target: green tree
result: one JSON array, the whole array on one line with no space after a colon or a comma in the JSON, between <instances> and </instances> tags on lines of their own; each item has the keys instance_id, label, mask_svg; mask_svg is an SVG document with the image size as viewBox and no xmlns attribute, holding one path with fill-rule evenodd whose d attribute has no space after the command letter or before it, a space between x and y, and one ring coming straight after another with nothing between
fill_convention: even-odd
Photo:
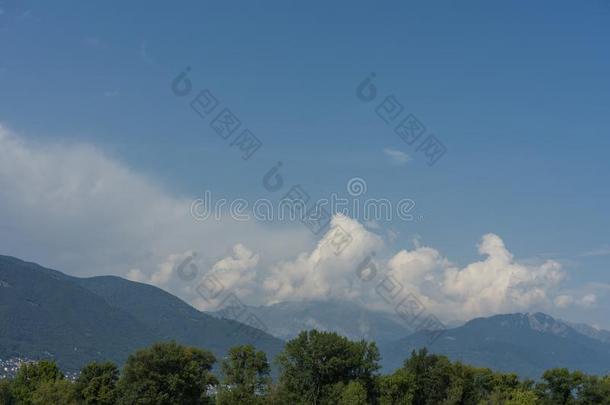
<instances>
[{"instance_id":1,"label":"green tree","mask_svg":"<svg viewBox=\"0 0 610 405\"><path fill-rule=\"evenodd\" d=\"M425 347L417 352L413 351L410 358L405 363L405 369L413 374L415 378L415 388L413 398L413 405L441 404L448 396L453 380L452 365L448 358L444 356L429 354Z\"/></svg>"},{"instance_id":2,"label":"green tree","mask_svg":"<svg viewBox=\"0 0 610 405\"><path fill-rule=\"evenodd\" d=\"M524 388L511 389L507 390L502 388L498 388L486 398L478 403L481 405L536 405L540 403L539 399L534 391Z\"/></svg>"},{"instance_id":3,"label":"green tree","mask_svg":"<svg viewBox=\"0 0 610 405\"><path fill-rule=\"evenodd\" d=\"M119 377L119 371L115 364L108 362L102 363L92 362L85 366L82 370L76 382L76 390L81 400L88 405L112 405L116 403L118 398L117 385Z\"/></svg>"},{"instance_id":4,"label":"green tree","mask_svg":"<svg viewBox=\"0 0 610 405\"><path fill-rule=\"evenodd\" d=\"M223 361L221 365L221 369L223 376L222 383L218 390L217 401L217 405L228 405L239 404L252 405L265 403L265 398L268 394L271 381L269 376L270 372L270 367L265 353L261 351L256 351L252 345L232 347L228 354L228 358Z\"/></svg>"},{"instance_id":5,"label":"green tree","mask_svg":"<svg viewBox=\"0 0 610 405\"><path fill-rule=\"evenodd\" d=\"M13 382L13 393L20 404L32 404L32 395L42 383L53 382L64 379L63 375L54 361L43 360L35 363L24 364L20 367Z\"/></svg>"},{"instance_id":6,"label":"green tree","mask_svg":"<svg viewBox=\"0 0 610 405\"><path fill-rule=\"evenodd\" d=\"M293 405L295 402L291 402L292 394L288 392L285 386L283 386L280 384L271 384L269 391L265 399L265 405Z\"/></svg>"},{"instance_id":7,"label":"green tree","mask_svg":"<svg viewBox=\"0 0 610 405\"><path fill-rule=\"evenodd\" d=\"M182 405L214 403L207 393L210 387L216 385L217 381L211 372L215 359L212 353L192 347L184 347L172 341L168 343L158 343L148 348L140 350L129 356L118 384L120 398L118 404L161 405Z\"/></svg>"},{"instance_id":8,"label":"green tree","mask_svg":"<svg viewBox=\"0 0 610 405\"><path fill-rule=\"evenodd\" d=\"M404 368L402 368L389 375L384 375L379 378L379 405L411 405L413 400L413 395L415 387L415 376Z\"/></svg>"},{"instance_id":9,"label":"green tree","mask_svg":"<svg viewBox=\"0 0 610 405\"><path fill-rule=\"evenodd\" d=\"M74 384L69 381L65 379L46 381L41 382L33 392L31 396L31 405L47 405L51 404L72 405L77 405L79 403L75 389Z\"/></svg>"},{"instance_id":10,"label":"green tree","mask_svg":"<svg viewBox=\"0 0 610 405\"><path fill-rule=\"evenodd\" d=\"M515 374L496 373L487 368L479 368L464 364L460 362L452 363L451 382L448 388L447 394L444 403L458 403L466 405L475 405L481 403L486 399L490 398L493 392L504 393L511 391L520 386L519 377ZM502 394L507 398L509 396Z\"/></svg>"},{"instance_id":11,"label":"green tree","mask_svg":"<svg viewBox=\"0 0 610 405\"><path fill-rule=\"evenodd\" d=\"M583 376L581 385L579 387L576 395L577 399L577 404L582 405L591 405L595 404L606 405L610 405L610 376L603 377L591 376Z\"/></svg>"},{"instance_id":12,"label":"green tree","mask_svg":"<svg viewBox=\"0 0 610 405\"><path fill-rule=\"evenodd\" d=\"M339 400L337 405L367 405L367 392L365 388L362 384L357 381L350 381L345 387L342 392Z\"/></svg>"},{"instance_id":13,"label":"green tree","mask_svg":"<svg viewBox=\"0 0 610 405\"><path fill-rule=\"evenodd\" d=\"M367 398L372 399L374 394L376 373L379 368L379 353L375 343L370 343L365 341L353 342L335 333L312 331L301 332L299 336L287 343L284 350L278 357L278 363L280 367L280 382L283 392L290 396L291 403L306 404L324 404L336 396L338 383L347 384L351 381L358 381L365 389L367 393Z\"/></svg>"},{"instance_id":14,"label":"green tree","mask_svg":"<svg viewBox=\"0 0 610 405\"><path fill-rule=\"evenodd\" d=\"M11 405L15 404L15 398L13 394L13 389L11 381L4 379L0 379L0 404L5 405Z\"/></svg>"},{"instance_id":15,"label":"green tree","mask_svg":"<svg viewBox=\"0 0 610 405\"><path fill-rule=\"evenodd\" d=\"M543 382L537 384L537 390L541 399L545 403L557 405L574 404L575 400L574 395L582 382L584 375L579 372L570 373L569 369L561 368L546 370L542 377Z\"/></svg>"},{"instance_id":16,"label":"green tree","mask_svg":"<svg viewBox=\"0 0 610 405\"><path fill-rule=\"evenodd\" d=\"M534 391L523 389L515 389L511 394L509 398L506 403L506 405L535 405L539 403L538 398Z\"/></svg>"}]
</instances>

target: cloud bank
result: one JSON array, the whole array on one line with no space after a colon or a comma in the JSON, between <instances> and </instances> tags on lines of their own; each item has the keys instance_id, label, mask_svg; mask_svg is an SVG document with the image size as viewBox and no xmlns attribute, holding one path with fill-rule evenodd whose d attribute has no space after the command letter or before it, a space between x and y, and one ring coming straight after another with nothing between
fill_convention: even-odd
<instances>
[{"instance_id":1,"label":"cloud bank","mask_svg":"<svg viewBox=\"0 0 610 405\"><path fill-rule=\"evenodd\" d=\"M129 276L133 279L150 282L175 292L182 287L171 274L173 263L189 251L197 251L201 260L210 263L223 256L236 244L243 243L266 257L280 257L291 254L315 243L311 234L302 226L283 227L279 230L263 223L234 221L228 218L217 221L194 221L190 214L191 197L179 197L171 195L152 179L135 172L91 145L33 142L0 127L0 245L4 253L39 262L77 276L90 276L102 274Z\"/></svg>"},{"instance_id":2,"label":"cloud bank","mask_svg":"<svg viewBox=\"0 0 610 405\"><path fill-rule=\"evenodd\" d=\"M416 295L427 308L441 319L466 319L498 313L578 306L592 307L598 298L592 293L577 297L562 290L562 283L566 276L559 263L551 260L533 264L516 260L499 236L491 233L482 236L478 245L480 260L459 267L435 248L419 244L413 248L391 253L384 239L355 220L338 214L332 220L332 227L339 226L351 235L351 243L339 254L332 248L331 231L317 239L299 222L289 226L273 226L252 221L241 222L229 219L196 221L189 215L192 198L173 196L149 178L136 172L92 146L79 144L51 144L28 141L0 126L0 243L3 253L33 260L78 276L113 274L164 288L203 310L214 310L215 300L203 300L197 292L197 285L212 272L225 287L249 304L267 304L289 300L346 299L374 309L393 310L375 291L377 280L365 282L355 273L363 261L372 257L379 277L390 275L408 291ZM176 277L176 268L189 257L197 271L191 281Z\"/></svg>"}]
</instances>

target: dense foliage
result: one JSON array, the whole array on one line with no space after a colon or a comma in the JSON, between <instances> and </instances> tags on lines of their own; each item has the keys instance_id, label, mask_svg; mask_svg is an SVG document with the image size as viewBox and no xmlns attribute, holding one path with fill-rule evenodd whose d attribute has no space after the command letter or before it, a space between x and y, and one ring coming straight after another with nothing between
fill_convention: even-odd
<instances>
[{"instance_id":1,"label":"dense foliage","mask_svg":"<svg viewBox=\"0 0 610 405\"><path fill-rule=\"evenodd\" d=\"M271 379L271 367L264 352L249 345L233 347L220 364L220 381L211 372L216 359L210 352L172 342L156 344L131 354L121 373L113 363L91 363L85 366L75 382L68 381L53 362L43 361L22 366L14 380L0 380L0 405L75 404L137 404L148 405L183 404L256 405L261 404L416 405L454 404L467 405L568 405L610 404L610 376L599 377L565 369L553 369L546 371L538 382L519 379L516 374L503 373L450 361L447 357L429 353L425 348L413 353L398 370L386 375L379 374L379 353L374 343L363 341L351 341L334 333L313 331L301 334L287 343L284 350L276 360L279 375L274 384Z\"/></svg>"},{"instance_id":2,"label":"dense foliage","mask_svg":"<svg viewBox=\"0 0 610 405\"><path fill-rule=\"evenodd\" d=\"M254 347L250 345L234 347L230 349L228 356L222 363L221 367L223 378L218 388L216 403L220 405L240 404L249 405L264 404L265 400L268 396L271 384L270 372L271 370L265 353L261 351L256 351Z\"/></svg>"},{"instance_id":3,"label":"dense foliage","mask_svg":"<svg viewBox=\"0 0 610 405\"><path fill-rule=\"evenodd\" d=\"M212 399L208 394L208 388L217 385L217 380L210 371L216 359L210 352L190 347L184 347L173 342L169 343L158 343L149 348L140 350L128 358L117 386L119 393L118 404L151 404L160 405L165 404L180 405L213 403Z\"/></svg>"}]
</instances>

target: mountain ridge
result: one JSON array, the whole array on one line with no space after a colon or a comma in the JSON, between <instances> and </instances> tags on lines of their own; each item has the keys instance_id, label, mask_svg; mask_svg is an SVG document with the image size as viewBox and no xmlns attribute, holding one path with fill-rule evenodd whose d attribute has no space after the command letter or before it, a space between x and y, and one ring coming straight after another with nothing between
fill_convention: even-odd
<instances>
[{"instance_id":1,"label":"mountain ridge","mask_svg":"<svg viewBox=\"0 0 610 405\"><path fill-rule=\"evenodd\" d=\"M413 333L413 330L403 323L398 316L386 312L370 310L350 301L332 300L312 300L310 301L287 301L265 306L248 306L249 310L263 321L271 334L284 340L288 340L297 336L300 331L314 328L323 331L333 331L353 340L367 339L379 342L395 340L406 335ZM219 316L219 313L210 313L215 316Z\"/></svg>"},{"instance_id":2,"label":"mountain ridge","mask_svg":"<svg viewBox=\"0 0 610 405\"><path fill-rule=\"evenodd\" d=\"M75 277L9 256L0 256L0 357L53 358L66 371L78 370L87 362L94 360L109 360L122 364L131 352L160 340L175 340L180 343L209 349L219 357L224 356L230 346L247 343L247 335L258 336L257 346L266 351L269 357L273 357L284 347L281 340L250 327L231 320L217 319L197 310L178 298L154 286L134 282L115 276L103 276L88 278ZM237 334L238 330L245 333Z\"/></svg>"},{"instance_id":3,"label":"mountain ridge","mask_svg":"<svg viewBox=\"0 0 610 405\"><path fill-rule=\"evenodd\" d=\"M605 374L610 372L610 345L604 342L582 334L564 322L543 313L532 313L499 314L484 318L475 318L456 328L446 330L437 340L432 343L424 332L419 332L384 346L381 350L385 360L384 367L392 369L400 366L399 359L404 359L413 350L425 347L434 353L447 355L451 359L508 372L515 372L522 376L538 379L544 370L557 367L576 369L595 374Z\"/></svg>"},{"instance_id":4,"label":"mountain ridge","mask_svg":"<svg viewBox=\"0 0 610 405\"><path fill-rule=\"evenodd\" d=\"M202 313L170 293L151 285L133 282L117 276L75 277L9 256L0 256L0 357L54 358L65 370L77 370L86 362L94 360L110 360L121 364L132 351L160 340L175 340L181 343L209 349L219 357L223 357L229 347L247 342L230 331L243 327L263 337L254 344L267 353L271 361L283 347L284 342L272 333L287 339L294 337L302 330L314 328L336 332L354 340L363 338L376 341L381 350L383 368L387 371L400 367L411 351L426 347L432 352L446 355L452 359L535 378L544 370L555 367L564 367L599 374L610 372L610 332L583 324L572 324L540 312L504 314L475 318L459 326L445 330L436 341L431 342L425 330L413 333L390 314L365 309L352 302L325 300L305 302L285 302L269 306L249 307L269 328L267 334L215 314Z\"/></svg>"}]
</instances>

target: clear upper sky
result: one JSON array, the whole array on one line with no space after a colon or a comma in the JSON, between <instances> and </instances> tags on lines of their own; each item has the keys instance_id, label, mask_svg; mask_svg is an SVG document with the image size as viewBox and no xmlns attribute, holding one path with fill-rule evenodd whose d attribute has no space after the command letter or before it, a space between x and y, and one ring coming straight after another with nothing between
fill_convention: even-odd
<instances>
[{"instance_id":1,"label":"clear upper sky","mask_svg":"<svg viewBox=\"0 0 610 405\"><path fill-rule=\"evenodd\" d=\"M176 195L194 198L211 189L217 196L254 198L267 196L259 179L279 160L290 182L303 184L316 198L344 192L347 180L359 176L367 181L367 196L391 199L412 198L417 204L417 221L383 224L401 234L395 244L406 245L416 236L461 264L477 259L476 244L484 233L498 233L515 256L529 260L552 258L562 262L574 289L591 282L610 283L610 186L610 2L596 1L346 2L229 1L171 4L164 2L0 2L0 123L18 133L39 141L92 143L134 170L155 179ZM254 158L245 163L208 125L191 111L187 101L171 94L171 80L188 65L194 89L210 89L264 144ZM431 168L422 153L405 143L375 113L376 105L391 94L445 144L448 152ZM367 104L356 98L356 86L373 71L378 98ZM610 300L598 291L599 308L591 310L590 320L600 322Z\"/></svg>"}]
</instances>

